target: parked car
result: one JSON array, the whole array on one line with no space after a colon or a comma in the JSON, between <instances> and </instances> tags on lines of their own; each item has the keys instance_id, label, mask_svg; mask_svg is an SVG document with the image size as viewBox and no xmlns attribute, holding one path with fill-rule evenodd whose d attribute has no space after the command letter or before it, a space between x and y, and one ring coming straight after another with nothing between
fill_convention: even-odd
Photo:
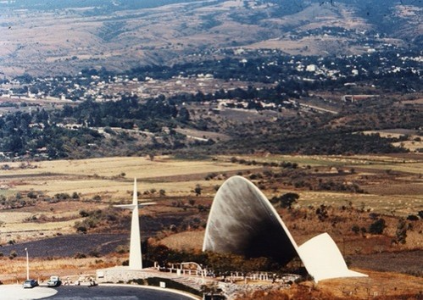
<instances>
[{"instance_id":1,"label":"parked car","mask_svg":"<svg viewBox=\"0 0 423 300\"><path fill-rule=\"evenodd\" d=\"M60 280L59 276L51 276L47 283L48 286L51 287L56 287L60 285L61 284L61 280Z\"/></svg>"},{"instance_id":2,"label":"parked car","mask_svg":"<svg viewBox=\"0 0 423 300\"><path fill-rule=\"evenodd\" d=\"M38 286L38 282L37 281L33 279L28 279L30 280L26 280L23 284L23 288L32 288Z\"/></svg>"}]
</instances>

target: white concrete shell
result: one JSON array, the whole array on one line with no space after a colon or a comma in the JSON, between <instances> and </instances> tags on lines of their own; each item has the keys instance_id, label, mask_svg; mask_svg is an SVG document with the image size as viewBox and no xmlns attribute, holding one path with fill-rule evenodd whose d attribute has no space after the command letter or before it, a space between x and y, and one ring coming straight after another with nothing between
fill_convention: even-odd
<instances>
[{"instance_id":1,"label":"white concrete shell","mask_svg":"<svg viewBox=\"0 0 423 300\"><path fill-rule=\"evenodd\" d=\"M307 241L299 247L299 254L309 274L313 277L315 282L326 279L348 277L367 277L367 275L357 272L349 270L338 247L333 240L327 233L323 233Z\"/></svg>"},{"instance_id":2,"label":"white concrete shell","mask_svg":"<svg viewBox=\"0 0 423 300\"><path fill-rule=\"evenodd\" d=\"M229 253L241 255L248 257L269 257L282 264L286 264L295 257L299 256L308 272L316 282L320 280L338 277L354 277L366 275L351 271L347 267L338 248L328 234L322 234L310 240L299 248L286 226L273 206L262 192L251 182L240 176L235 176L228 179L219 189L214 199L207 224L203 245L203 251L211 251L221 253Z\"/></svg>"},{"instance_id":3,"label":"white concrete shell","mask_svg":"<svg viewBox=\"0 0 423 300\"><path fill-rule=\"evenodd\" d=\"M282 264L287 263L298 254L298 248L290 233L274 208L264 195L254 184L242 177L238 176L234 176L227 180L219 189L214 199L209 216L203 246L203 251L212 251L222 253L230 253L242 255L249 257L270 257Z\"/></svg>"}]
</instances>

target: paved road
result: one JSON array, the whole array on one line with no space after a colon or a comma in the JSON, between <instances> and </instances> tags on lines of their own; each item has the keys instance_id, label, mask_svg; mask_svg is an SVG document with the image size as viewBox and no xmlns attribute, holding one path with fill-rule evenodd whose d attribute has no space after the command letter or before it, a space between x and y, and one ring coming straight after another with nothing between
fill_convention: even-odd
<instances>
[{"instance_id":1,"label":"paved road","mask_svg":"<svg viewBox=\"0 0 423 300\"><path fill-rule=\"evenodd\" d=\"M100 286L93 287L83 286L62 286L57 289L58 293L56 295L42 299L67 300L81 300L85 299L96 300L162 300L187 300L194 299L184 295L173 293L171 293L156 289L133 287L111 286Z\"/></svg>"},{"instance_id":2,"label":"paved road","mask_svg":"<svg viewBox=\"0 0 423 300\"><path fill-rule=\"evenodd\" d=\"M185 300L200 299L177 293L173 293L167 292L163 289L153 288L120 286L116 285L106 286L102 285L94 287L82 286L61 286L56 289L43 287L37 287L33 289L24 289L20 286L6 286L0 287L0 300L25 299L66 300L141 300ZM58 293L54 294L55 290ZM50 292L46 294L49 289Z\"/></svg>"}]
</instances>

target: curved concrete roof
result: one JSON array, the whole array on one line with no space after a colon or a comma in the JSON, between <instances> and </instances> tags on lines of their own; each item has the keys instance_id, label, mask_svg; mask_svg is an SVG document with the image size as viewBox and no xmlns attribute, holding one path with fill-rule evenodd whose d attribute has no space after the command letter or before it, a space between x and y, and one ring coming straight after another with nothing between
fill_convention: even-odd
<instances>
[{"instance_id":1,"label":"curved concrete roof","mask_svg":"<svg viewBox=\"0 0 423 300\"><path fill-rule=\"evenodd\" d=\"M320 280L339 277L361 277L366 275L348 270L344 260L336 244L327 233L317 236L298 247L291 234L277 212L267 198L256 186L246 179L240 176L235 176L228 179L220 188L215 196L208 219L203 246L203 251L212 251L220 253L229 253L241 255L248 257L269 257L282 264L286 264L295 257L299 256L307 270L316 282Z\"/></svg>"},{"instance_id":2,"label":"curved concrete roof","mask_svg":"<svg viewBox=\"0 0 423 300\"><path fill-rule=\"evenodd\" d=\"M327 233L323 233L307 241L299 247L299 254L310 275L313 276L315 282L326 279L345 277L367 277L367 275L357 272L349 270L339 249L331 237Z\"/></svg>"},{"instance_id":3,"label":"curved concrete roof","mask_svg":"<svg viewBox=\"0 0 423 300\"><path fill-rule=\"evenodd\" d=\"M290 233L276 211L273 206L258 188L249 181L242 177L238 176L234 176L227 180L219 189L214 199L209 216L203 246L203 251L212 251L222 253L231 253L241 255L248 257L271 257L276 261L283 264L287 263L298 254L298 249Z\"/></svg>"}]
</instances>

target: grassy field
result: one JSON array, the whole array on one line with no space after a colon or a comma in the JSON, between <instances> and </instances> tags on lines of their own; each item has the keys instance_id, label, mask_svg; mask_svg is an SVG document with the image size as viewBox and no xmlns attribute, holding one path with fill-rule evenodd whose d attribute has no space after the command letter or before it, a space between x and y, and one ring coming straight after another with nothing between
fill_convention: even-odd
<instances>
[{"instance_id":1,"label":"grassy field","mask_svg":"<svg viewBox=\"0 0 423 300\"><path fill-rule=\"evenodd\" d=\"M369 168L376 166L390 167L396 165L412 166L417 163L422 165L423 161L423 156L416 158L417 157L399 156L371 155L352 155L348 156L328 155L271 155L266 157L250 156L244 156L245 159L267 162L288 162L297 163L303 166L311 165L312 166L351 166L355 167L364 166L369 166Z\"/></svg>"},{"instance_id":2,"label":"grassy field","mask_svg":"<svg viewBox=\"0 0 423 300\"><path fill-rule=\"evenodd\" d=\"M106 177L119 176L124 172L128 178L133 178L146 179L167 176L202 174L209 172L226 172L230 170L238 170L247 169L247 167L224 162L189 160L177 160L166 156L156 157L153 161L143 157L121 157L78 160L69 160L47 161L31 163L27 168L21 168L22 163L7 163L12 168L10 174L5 171L4 175L12 175L16 176L29 175L37 175L37 176L49 174L81 176L104 176ZM0 168L6 164L2 163Z\"/></svg>"},{"instance_id":3,"label":"grassy field","mask_svg":"<svg viewBox=\"0 0 423 300\"><path fill-rule=\"evenodd\" d=\"M1 163L0 184L3 188L0 193L7 198L20 194L24 195L30 192L40 193L45 197L54 198L55 194L65 193L71 195L76 193L80 196L79 201L70 201L54 203L47 201L38 201L34 206L30 205L20 209L3 210L0 216L1 228L5 235L0 236L0 243L6 243L11 240L21 241L54 236L59 232L65 234L75 232L74 223L80 220L79 211L83 210L87 211L106 208L111 203L127 203L132 201L133 179L138 178L138 190L141 194L139 198L143 201L160 201L160 190L164 190L167 197L191 197L195 196L194 188L199 184L202 189L202 196L213 197L216 191L214 186L221 184L224 174L234 174L241 171L255 169L248 166L219 161L206 160L202 161L173 159L169 157L161 156L152 160L141 157L120 157L84 160L66 160L23 163L19 162ZM171 213L176 209L165 205L142 210L145 214ZM205 180L206 176L211 173L221 174L222 180ZM93 201L94 196L100 196L102 201ZM29 221L37 218L37 222Z\"/></svg>"},{"instance_id":4,"label":"grassy field","mask_svg":"<svg viewBox=\"0 0 423 300\"><path fill-rule=\"evenodd\" d=\"M101 196L102 204L131 201L131 195L133 187L133 178L138 178L138 190L144 200L158 199L160 189L169 197L191 197L195 195L194 190L197 184L201 186L203 196L213 197L216 191L216 187L223 183L224 179L239 172L246 174L253 169L260 170L261 166L252 166L230 162L231 157L220 156L213 160L182 160L163 156L156 157L153 161L143 157L119 157L83 160L67 160L21 163L1 163L0 186L0 194L8 197L17 193L40 192L50 197L58 193L79 194L82 199L89 200L97 195ZM299 190L292 187L284 187L262 191L270 198L281 193L295 192L300 194L300 204L304 206L322 204L340 206L351 202L357 206L362 205L372 210L383 213L397 212L405 215L423 208L423 180L419 177L423 166L423 157L420 161L414 157L377 156L289 156L245 156L244 159L261 163L284 162L298 163L299 168L318 168L321 172L332 172L330 168L354 168L358 170L351 181L359 177L369 193L364 194L356 194L348 192L315 191ZM51 211L51 204L46 207L37 205L37 210L48 216L66 217L76 210L76 206L60 214L61 208ZM374 179L381 172L392 173L392 171L406 173L403 178L393 177L388 185L382 180ZM213 173L219 176L206 181L206 176ZM0 221L10 223L2 213ZM24 217L18 216L17 220L21 221ZM30 216L30 212L25 212L26 217ZM369 180L361 178L369 176Z\"/></svg>"},{"instance_id":5,"label":"grassy field","mask_svg":"<svg viewBox=\"0 0 423 300\"><path fill-rule=\"evenodd\" d=\"M99 268L112 267L126 259L125 257L114 256L112 257L99 259L95 258L69 259L53 259L49 260L41 259L30 259L30 276L41 283L45 283L51 275L58 275L63 280L67 278L73 282L81 278L89 277L90 276L95 277L95 270ZM11 261L9 258L0 258L0 274L2 274L1 280L5 283L22 283L26 278L26 262L25 258L17 258Z\"/></svg>"},{"instance_id":6,"label":"grassy field","mask_svg":"<svg viewBox=\"0 0 423 300\"><path fill-rule=\"evenodd\" d=\"M208 173L235 173L239 171L252 169L251 167L227 162L176 160L169 157L157 157L152 161L143 157L117 157L85 160L66 160L38 162L27 165L20 163L1 163L0 168L8 165L10 169L3 171L0 177L4 186L9 186L8 193L15 191L41 191L46 194L52 196L58 193L71 193L76 192L88 197L99 194L107 195L114 201L121 201L128 198L128 194L133 190L133 178L138 178L139 191L164 189L168 195L185 195L195 188L196 184L211 186L211 183L204 180Z\"/></svg>"},{"instance_id":7,"label":"grassy field","mask_svg":"<svg viewBox=\"0 0 423 300\"><path fill-rule=\"evenodd\" d=\"M153 161L143 157L118 157L83 160L68 160L24 163L0 163L0 194L8 199L20 194L29 204L14 210L3 206L0 215L0 245L11 242L20 243L75 233L75 222L82 221L80 211L108 210L111 203L129 203L132 198L133 178L138 178L139 201L154 201L158 204L141 210L141 228L155 232L155 241L171 248L180 250L201 249L208 212L199 210L210 205L218 187L229 177L239 173L248 178L253 175L262 174L253 181L269 199L288 192L299 193L299 200L292 211L276 207L299 246L310 238L327 231L335 240L344 255L369 255L423 249L421 234L423 227L422 220L413 222L407 233L407 243L403 245L393 245L392 240L395 236L399 216L405 217L423 210L423 181L419 172L423 159L418 156L292 156L257 155L238 157L237 163L231 163L232 156L219 156L205 160L184 160L166 156L155 157ZM76 276L80 267L82 272L90 272L94 269L121 263L122 257L114 255L80 260L74 258L49 260L37 259L34 263L34 269L41 278L51 272L67 271L58 275ZM310 181L334 181L344 183L357 183L366 192L356 193L348 191L315 190L289 184L291 176ZM353 233L351 229L354 224L367 229L374 220L368 217L370 213L382 214L387 226L382 236L363 233ZM8 282L18 279L23 270L21 258L10 260L4 252L4 258L0 258L4 265L9 267L6 278ZM46 201L59 193L78 194L80 198L57 201ZM327 207L329 217L325 222L317 219L316 210L321 204ZM286 169L270 164L283 162L298 163L297 169ZM28 192L40 193L43 200L25 199ZM126 233L129 228L112 227L109 231ZM286 177L266 177L266 173L281 173ZM196 196L194 190L197 185L201 186L201 196ZM256 164L239 163L241 159L248 162L254 160ZM350 285L341 285L340 289L349 289ZM388 263L385 258L381 258L381 263ZM377 285L372 278L371 287ZM165 194L160 195L159 190L164 190ZM93 200L100 195L100 200Z\"/></svg>"}]
</instances>

